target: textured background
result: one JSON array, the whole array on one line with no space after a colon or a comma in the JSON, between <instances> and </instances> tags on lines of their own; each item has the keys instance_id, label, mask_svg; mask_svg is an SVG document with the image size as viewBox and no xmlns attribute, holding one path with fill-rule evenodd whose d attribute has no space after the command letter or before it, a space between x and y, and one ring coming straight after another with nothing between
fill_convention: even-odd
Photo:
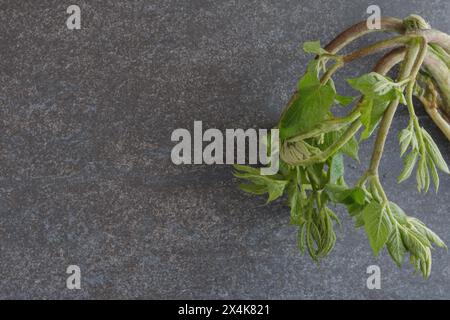
<instances>
[{"instance_id":1,"label":"textured background","mask_svg":"<svg viewBox=\"0 0 450 320\"><path fill-rule=\"evenodd\" d=\"M304 40L322 39L323 44L345 27L366 17L368 4L379 4L385 14L402 17L414 12L423 15L437 28L450 32L450 1L264 1L0 1L0 298L294 298L307 299L450 298L450 255L441 250L435 251L432 277L427 281L413 275L409 266L399 271L384 253L378 260L372 256L363 230L355 230L344 209L338 211L344 223L334 251L319 267L298 253L295 243L296 229L288 225L289 213L281 201L264 207L264 200L248 196L238 191L228 166L175 166L170 162L171 132L176 128L192 129L194 120L203 120L204 127L227 128L271 127L293 90L308 58L297 49ZM417 195L413 180L397 187L395 178L401 168L396 139L390 139L382 164L383 182L394 200L410 214L420 217L450 244L449 177L443 178L440 194ZM78 264L82 271L82 290L72 291L65 289L66 269L69 264ZM66 28L66 7L74 3L82 8L82 30L71 31ZM380 265L382 272L382 290L366 290L366 267L372 264ZM347 171L351 180L361 175L373 143L368 141L361 149L362 167L348 160ZM422 113L421 122L434 134L448 162L450 158L449 144ZM349 74L369 70L373 57L345 70ZM407 112L399 110L392 136L407 124Z\"/></svg>"}]
</instances>

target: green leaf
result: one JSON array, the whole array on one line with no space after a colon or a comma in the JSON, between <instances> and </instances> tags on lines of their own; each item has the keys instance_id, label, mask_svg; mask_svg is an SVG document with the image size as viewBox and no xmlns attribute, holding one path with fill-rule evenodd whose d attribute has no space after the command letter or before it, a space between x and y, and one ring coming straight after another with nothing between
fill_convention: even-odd
<instances>
[{"instance_id":1,"label":"green leaf","mask_svg":"<svg viewBox=\"0 0 450 320\"><path fill-rule=\"evenodd\" d=\"M308 251L312 259L317 262L318 261L318 257L319 245L321 241L321 238L320 233L316 225L312 221L308 221L306 225L307 226L306 237L306 242Z\"/></svg>"},{"instance_id":2,"label":"green leaf","mask_svg":"<svg viewBox=\"0 0 450 320\"><path fill-rule=\"evenodd\" d=\"M244 191L251 194L258 195L262 195L268 192L266 187L264 185L248 184L239 184L239 188Z\"/></svg>"},{"instance_id":3,"label":"green leaf","mask_svg":"<svg viewBox=\"0 0 450 320\"><path fill-rule=\"evenodd\" d=\"M429 168L432 176L435 188L436 193L438 192L439 188L440 181L436 166L430 156L428 154L427 163Z\"/></svg>"},{"instance_id":4,"label":"green leaf","mask_svg":"<svg viewBox=\"0 0 450 320\"><path fill-rule=\"evenodd\" d=\"M336 102L340 105L345 107L351 104L355 99L355 97L351 96L346 96L338 95L338 93L335 97Z\"/></svg>"},{"instance_id":5,"label":"green leaf","mask_svg":"<svg viewBox=\"0 0 450 320\"><path fill-rule=\"evenodd\" d=\"M401 158L404 155L411 143L413 137L413 133L411 130L407 129L404 129L400 132L399 137L399 141L401 149L400 154Z\"/></svg>"},{"instance_id":6,"label":"green leaf","mask_svg":"<svg viewBox=\"0 0 450 320\"><path fill-rule=\"evenodd\" d=\"M425 193L427 193L429 189L430 185L430 177L427 164L426 158L421 158L419 162L419 164L417 172L417 179L420 180L419 189L420 192L423 189Z\"/></svg>"},{"instance_id":7,"label":"green leaf","mask_svg":"<svg viewBox=\"0 0 450 320\"><path fill-rule=\"evenodd\" d=\"M337 183L338 179L344 175L344 161L343 157L341 153L339 153L334 156L331 161L330 170L329 168L330 176L330 183L335 184Z\"/></svg>"},{"instance_id":8,"label":"green leaf","mask_svg":"<svg viewBox=\"0 0 450 320\"><path fill-rule=\"evenodd\" d=\"M339 218L338 217L335 212L328 208L326 208L326 211L330 218L339 226L341 226L341 222Z\"/></svg>"},{"instance_id":9,"label":"green leaf","mask_svg":"<svg viewBox=\"0 0 450 320\"><path fill-rule=\"evenodd\" d=\"M355 221L355 228L357 229L363 227L364 227L365 224L364 221L362 213L362 211L359 211L359 213L354 215Z\"/></svg>"},{"instance_id":10,"label":"green leaf","mask_svg":"<svg viewBox=\"0 0 450 320\"><path fill-rule=\"evenodd\" d=\"M308 41L310 42L305 42L303 45L303 49L306 53L310 53L320 55L328 53L328 52L321 47L320 41Z\"/></svg>"},{"instance_id":11,"label":"green leaf","mask_svg":"<svg viewBox=\"0 0 450 320\"><path fill-rule=\"evenodd\" d=\"M400 268L402 264L406 253L406 249L403 243L400 232L398 228L399 227L395 227L387 243L387 248L390 255L395 262Z\"/></svg>"},{"instance_id":12,"label":"green leaf","mask_svg":"<svg viewBox=\"0 0 450 320\"><path fill-rule=\"evenodd\" d=\"M288 180L283 180L281 175L266 176L260 175L260 170L252 167L240 165L233 165L235 170L233 173L235 177L242 179L247 180L254 184L241 184L241 188L245 191L254 194L259 194L268 193L268 198L267 203L271 202L281 197L284 193L285 189L289 182Z\"/></svg>"},{"instance_id":13,"label":"green leaf","mask_svg":"<svg viewBox=\"0 0 450 320\"><path fill-rule=\"evenodd\" d=\"M319 72L319 60L315 59L309 62L307 66L307 69L304 75L300 79L298 82L297 87L298 91L303 90L319 85L320 85Z\"/></svg>"},{"instance_id":14,"label":"green leaf","mask_svg":"<svg viewBox=\"0 0 450 320\"><path fill-rule=\"evenodd\" d=\"M425 237L432 243L436 244L439 247L447 249L447 247L440 237L430 229L421 221L415 218L408 218L409 222Z\"/></svg>"},{"instance_id":15,"label":"green leaf","mask_svg":"<svg viewBox=\"0 0 450 320\"><path fill-rule=\"evenodd\" d=\"M306 245L305 240L306 242L306 224L302 224L304 225L300 226L298 233L297 241L297 245L301 253L304 254Z\"/></svg>"},{"instance_id":16,"label":"green leaf","mask_svg":"<svg viewBox=\"0 0 450 320\"><path fill-rule=\"evenodd\" d=\"M357 204L358 205L364 205L366 202L366 195L363 189L359 187L352 188L350 189L344 186L337 185L333 184L326 184L325 190L330 198L330 200L336 203L339 203L347 205Z\"/></svg>"},{"instance_id":17,"label":"green leaf","mask_svg":"<svg viewBox=\"0 0 450 320\"><path fill-rule=\"evenodd\" d=\"M291 212L290 223L293 225L300 225L304 224L305 220L303 215L302 212L303 208L302 203L302 198L300 193L297 187L293 186L295 187L292 187L288 188L289 192L289 200L288 198L290 209L291 207ZM291 185L297 183L295 180Z\"/></svg>"},{"instance_id":18,"label":"green leaf","mask_svg":"<svg viewBox=\"0 0 450 320\"><path fill-rule=\"evenodd\" d=\"M390 210L394 217L399 223L403 225L407 224L407 216L403 210L396 204L392 202L390 202L389 205Z\"/></svg>"},{"instance_id":19,"label":"green leaf","mask_svg":"<svg viewBox=\"0 0 450 320\"><path fill-rule=\"evenodd\" d=\"M353 88L361 92L364 96L368 98L381 97L387 95L390 97L385 97L385 100L390 100L396 96L392 94L396 87L396 83L390 79L380 74L375 72L371 72L360 77L359 78L349 79L348 82Z\"/></svg>"},{"instance_id":20,"label":"green leaf","mask_svg":"<svg viewBox=\"0 0 450 320\"><path fill-rule=\"evenodd\" d=\"M361 135L361 140L368 139L372 134L380 121L390 102L390 100L388 100L377 98L364 98L361 108L361 121L365 128Z\"/></svg>"},{"instance_id":21,"label":"green leaf","mask_svg":"<svg viewBox=\"0 0 450 320\"><path fill-rule=\"evenodd\" d=\"M287 109L280 122L280 137L284 139L292 136L299 132L307 131L325 119L328 115L334 101L335 96L335 92L329 82L325 85L321 85L314 64L310 64L308 71L299 83L299 91L296 99L288 109Z\"/></svg>"},{"instance_id":22,"label":"green leaf","mask_svg":"<svg viewBox=\"0 0 450 320\"><path fill-rule=\"evenodd\" d=\"M404 159L404 167L399 177L398 178L398 183L400 183L408 179L411 175L416 163L418 158L418 154L417 151L411 151Z\"/></svg>"},{"instance_id":23,"label":"green leaf","mask_svg":"<svg viewBox=\"0 0 450 320\"><path fill-rule=\"evenodd\" d=\"M346 154L353 159L357 161L359 161L359 154L358 156L359 150L359 144L355 136L353 136L341 149L340 151Z\"/></svg>"},{"instance_id":24,"label":"green leaf","mask_svg":"<svg viewBox=\"0 0 450 320\"><path fill-rule=\"evenodd\" d=\"M267 183L268 192L269 196L267 202L268 203L273 201L279 198L283 195L284 191L285 188L288 182L286 181L274 180L272 181Z\"/></svg>"},{"instance_id":25,"label":"green leaf","mask_svg":"<svg viewBox=\"0 0 450 320\"><path fill-rule=\"evenodd\" d=\"M385 208L375 201L371 201L365 208L362 213L365 229L369 239L370 244L375 255L377 256L386 243L390 235L392 226L388 216L386 212Z\"/></svg>"},{"instance_id":26,"label":"green leaf","mask_svg":"<svg viewBox=\"0 0 450 320\"><path fill-rule=\"evenodd\" d=\"M426 147L429 154L435 164L439 169L445 173L450 174L449 168L448 167L438 147L432 138L427 131L422 128L423 136L426 142Z\"/></svg>"},{"instance_id":27,"label":"green leaf","mask_svg":"<svg viewBox=\"0 0 450 320\"><path fill-rule=\"evenodd\" d=\"M429 240L416 230L410 229L400 229L402 240L405 246L410 253L418 258L425 257L427 253L427 249L430 245Z\"/></svg>"}]
</instances>

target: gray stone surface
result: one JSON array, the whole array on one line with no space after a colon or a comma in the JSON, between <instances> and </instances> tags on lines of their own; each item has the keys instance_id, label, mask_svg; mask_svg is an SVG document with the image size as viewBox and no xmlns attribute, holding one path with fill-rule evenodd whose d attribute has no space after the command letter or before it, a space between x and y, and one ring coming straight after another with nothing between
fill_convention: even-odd
<instances>
[{"instance_id":1,"label":"gray stone surface","mask_svg":"<svg viewBox=\"0 0 450 320\"><path fill-rule=\"evenodd\" d=\"M248 196L238 191L228 166L175 166L170 162L171 132L176 128L192 128L194 120L203 120L205 127L226 128L268 127L274 123L293 90L308 58L297 49L303 41L317 39L326 42L345 27L364 18L368 4L379 4L385 14L400 17L415 13L423 15L437 28L450 32L449 1L317 1L80 1L0 1L0 298L170 298L407 299L450 298L450 255L441 250L435 251L432 277L427 281L413 275L410 266L398 271L385 252L379 259L372 257L364 231L354 230L345 210L338 210L343 222L334 251L319 267L298 253L295 245L296 229L288 225L288 210L281 201L265 207L264 200ZM382 165L383 182L394 200L412 215L418 216L450 243L449 177L443 178L440 194L417 195L413 180L399 186L394 181L401 167L396 139L390 139ZM82 8L82 31L69 31L65 24L67 5L77 3ZM82 272L82 290L72 291L65 289L66 269L69 264L80 265ZM380 265L382 272L382 290L366 290L366 267L372 264ZM435 136L446 158L450 162L449 144L422 112L421 121ZM368 70L374 61L372 57L343 72L349 74ZM407 113L400 109L391 138L407 123ZM347 170L351 180L359 176L364 168L349 160ZM361 149L362 163L366 166L372 143L367 141Z\"/></svg>"}]
</instances>

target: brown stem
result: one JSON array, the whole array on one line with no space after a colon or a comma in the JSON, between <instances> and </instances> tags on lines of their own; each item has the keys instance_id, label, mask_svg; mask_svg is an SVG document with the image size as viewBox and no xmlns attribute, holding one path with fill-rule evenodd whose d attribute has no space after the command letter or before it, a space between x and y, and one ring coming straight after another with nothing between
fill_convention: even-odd
<instances>
[{"instance_id":1,"label":"brown stem","mask_svg":"<svg viewBox=\"0 0 450 320\"><path fill-rule=\"evenodd\" d=\"M407 49L402 47L401 48L397 48L389 52L382 57L378 62L374 69L375 72L382 74L386 74L396 65L402 61L403 61L407 51Z\"/></svg>"},{"instance_id":2,"label":"brown stem","mask_svg":"<svg viewBox=\"0 0 450 320\"><path fill-rule=\"evenodd\" d=\"M405 30L402 20L390 17L381 17L381 29L369 29L367 26L367 21L365 20L358 23L352 26L346 30L341 33L325 47L325 51L326 50L334 55L347 45L353 41L365 35L373 32L377 32L390 31L402 34L406 31Z\"/></svg>"},{"instance_id":3,"label":"brown stem","mask_svg":"<svg viewBox=\"0 0 450 320\"><path fill-rule=\"evenodd\" d=\"M344 63L348 63L352 61L378 52L387 49L405 46L411 40L411 36L406 35L404 36L399 36L378 42L364 48L358 50L354 52L343 57Z\"/></svg>"}]
</instances>

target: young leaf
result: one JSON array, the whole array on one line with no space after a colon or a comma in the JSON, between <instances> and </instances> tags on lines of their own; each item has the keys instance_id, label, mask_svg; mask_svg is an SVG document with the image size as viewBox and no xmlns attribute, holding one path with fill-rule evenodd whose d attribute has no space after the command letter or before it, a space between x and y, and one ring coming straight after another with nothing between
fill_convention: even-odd
<instances>
[{"instance_id":1,"label":"young leaf","mask_svg":"<svg viewBox=\"0 0 450 320\"><path fill-rule=\"evenodd\" d=\"M418 230L413 224L410 217L409 219L410 225L407 229L403 229L402 236L403 241L407 249L413 254L419 257L425 254L425 248L431 246L431 244L427 237Z\"/></svg>"},{"instance_id":2,"label":"young leaf","mask_svg":"<svg viewBox=\"0 0 450 320\"><path fill-rule=\"evenodd\" d=\"M258 169L247 166L239 165L234 165L235 170L233 174L238 178L242 179L247 180L254 184L241 184L241 189L243 186L243 190L255 194L261 194L264 189L264 193L268 193L268 198L267 203L271 202L277 199L283 195L285 189L289 182L288 180L283 180L280 175L266 176L260 175L260 171Z\"/></svg>"},{"instance_id":3,"label":"young leaf","mask_svg":"<svg viewBox=\"0 0 450 320\"><path fill-rule=\"evenodd\" d=\"M359 154L358 156L359 150L359 145L357 140L354 135L341 149L341 151L349 156L353 159L357 161L359 161Z\"/></svg>"},{"instance_id":4,"label":"young leaf","mask_svg":"<svg viewBox=\"0 0 450 320\"><path fill-rule=\"evenodd\" d=\"M418 231L432 243L436 244L439 247L447 249L447 247L440 237L426 226L424 223L419 220L415 218L409 218L408 220L417 230Z\"/></svg>"},{"instance_id":5,"label":"young leaf","mask_svg":"<svg viewBox=\"0 0 450 320\"><path fill-rule=\"evenodd\" d=\"M385 111L389 104L390 100L383 99L379 98L364 98L364 100L361 109L362 114L361 115L361 121L365 127L364 131L361 135L361 140L368 139L370 137L380 121Z\"/></svg>"},{"instance_id":6,"label":"young leaf","mask_svg":"<svg viewBox=\"0 0 450 320\"><path fill-rule=\"evenodd\" d=\"M384 76L375 72L371 72L362 76L358 78L353 79L349 79L348 82L353 88L361 92L364 96L368 98L381 97L387 95L390 97L385 97L385 100L391 100L396 95L391 95L396 87L396 83Z\"/></svg>"},{"instance_id":7,"label":"young leaf","mask_svg":"<svg viewBox=\"0 0 450 320\"><path fill-rule=\"evenodd\" d=\"M411 130L407 129L404 129L400 132L399 137L399 141L401 148L400 155L402 158L404 154L407 150L411 143L412 137L413 137L413 133Z\"/></svg>"},{"instance_id":8,"label":"young leaf","mask_svg":"<svg viewBox=\"0 0 450 320\"><path fill-rule=\"evenodd\" d=\"M303 45L303 49L306 53L310 53L318 55L320 55L328 53L328 52L321 47L320 41L308 41L310 42L305 42Z\"/></svg>"},{"instance_id":9,"label":"young leaf","mask_svg":"<svg viewBox=\"0 0 450 320\"><path fill-rule=\"evenodd\" d=\"M355 97L351 96L342 96L337 94L335 97L336 102L340 105L345 107L351 104L355 99Z\"/></svg>"},{"instance_id":10,"label":"young leaf","mask_svg":"<svg viewBox=\"0 0 450 320\"><path fill-rule=\"evenodd\" d=\"M418 187L419 191L424 190L425 193L428 192L430 184L430 177L426 161L426 158L421 158L419 162L417 173L417 175Z\"/></svg>"},{"instance_id":11,"label":"young leaf","mask_svg":"<svg viewBox=\"0 0 450 320\"><path fill-rule=\"evenodd\" d=\"M366 204L366 195L363 189L359 187L352 188L350 189L344 186L337 185L333 184L328 184L325 186L325 190L330 198L330 200L336 203L339 203L347 205L351 205L356 204L361 206Z\"/></svg>"},{"instance_id":12,"label":"young leaf","mask_svg":"<svg viewBox=\"0 0 450 320\"><path fill-rule=\"evenodd\" d=\"M248 184L239 184L239 188L245 192L256 195L262 195L266 193L267 193L267 189L264 185Z\"/></svg>"},{"instance_id":13,"label":"young leaf","mask_svg":"<svg viewBox=\"0 0 450 320\"><path fill-rule=\"evenodd\" d=\"M325 85L321 85L316 70L310 67L308 71L299 84L299 90L298 97L286 111L280 123L280 137L283 139L290 137L298 133L312 128L326 118L334 101L335 96L335 92L329 83Z\"/></svg>"},{"instance_id":14,"label":"young leaf","mask_svg":"<svg viewBox=\"0 0 450 320\"><path fill-rule=\"evenodd\" d=\"M431 173L431 175L433 179L434 184L436 193L438 192L440 180L439 181L439 177L436 166L430 156L428 154L427 159L427 163Z\"/></svg>"},{"instance_id":15,"label":"young leaf","mask_svg":"<svg viewBox=\"0 0 450 320\"><path fill-rule=\"evenodd\" d=\"M298 247L301 253L304 254L306 245L305 241L306 231L306 224L301 225L298 232L297 243Z\"/></svg>"},{"instance_id":16,"label":"young leaf","mask_svg":"<svg viewBox=\"0 0 450 320\"><path fill-rule=\"evenodd\" d=\"M445 173L450 174L449 168L448 167L438 147L432 138L427 131L422 128L423 136L426 142L426 147L429 154L435 164L439 169Z\"/></svg>"},{"instance_id":17,"label":"young leaf","mask_svg":"<svg viewBox=\"0 0 450 320\"><path fill-rule=\"evenodd\" d=\"M318 262L318 255L319 247L321 240L320 232L319 231L316 225L312 221L308 221L306 225L307 226L306 237L306 242L308 251L312 259L316 262Z\"/></svg>"},{"instance_id":18,"label":"young leaf","mask_svg":"<svg viewBox=\"0 0 450 320\"><path fill-rule=\"evenodd\" d=\"M406 249L403 243L400 232L397 226L395 226L393 231L391 234L387 243L387 248L390 255L395 262L400 268L402 264L406 253Z\"/></svg>"},{"instance_id":19,"label":"young leaf","mask_svg":"<svg viewBox=\"0 0 450 320\"><path fill-rule=\"evenodd\" d=\"M404 162L404 167L399 177L398 178L398 183L400 183L408 179L411 175L415 165L417 161L418 155L417 151L412 151L405 157Z\"/></svg>"},{"instance_id":20,"label":"young leaf","mask_svg":"<svg viewBox=\"0 0 450 320\"><path fill-rule=\"evenodd\" d=\"M329 173L330 171L330 183L335 184L337 183L338 179L344 175L344 161L343 157L341 153L340 153L338 154L337 154L332 158Z\"/></svg>"},{"instance_id":21,"label":"young leaf","mask_svg":"<svg viewBox=\"0 0 450 320\"><path fill-rule=\"evenodd\" d=\"M302 205L302 200L301 195L297 188L295 187L290 187L292 188L288 188L289 196L289 200L288 198L290 209L291 207L291 216L290 223L293 225L302 225L305 221L304 217L302 213L303 208Z\"/></svg>"},{"instance_id":22,"label":"young leaf","mask_svg":"<svg viewBox=\"0 0 450 320\"><path fill-rule=\"evenodd\" d=\"M371 201L363 210L362 215L364 222L365 229L369 239L370 244L375 255L377 256L386 243L388 239L391 232L392 226L388 216L386 212L385 208L375 201Z\"/></svg>"},{"instance_id":23,"label":"young leaf","mask_svg":"<svg viewBox=\"0 0 450 320\"><path fill-rule=\"evenodd\" d=\"M392 202L390 202L389 205L390 210L394 217L397 221L398 222L403 225L406 224L407 224L407 216L403 210L396 204Z\"/></svg>"}]
</instances>

